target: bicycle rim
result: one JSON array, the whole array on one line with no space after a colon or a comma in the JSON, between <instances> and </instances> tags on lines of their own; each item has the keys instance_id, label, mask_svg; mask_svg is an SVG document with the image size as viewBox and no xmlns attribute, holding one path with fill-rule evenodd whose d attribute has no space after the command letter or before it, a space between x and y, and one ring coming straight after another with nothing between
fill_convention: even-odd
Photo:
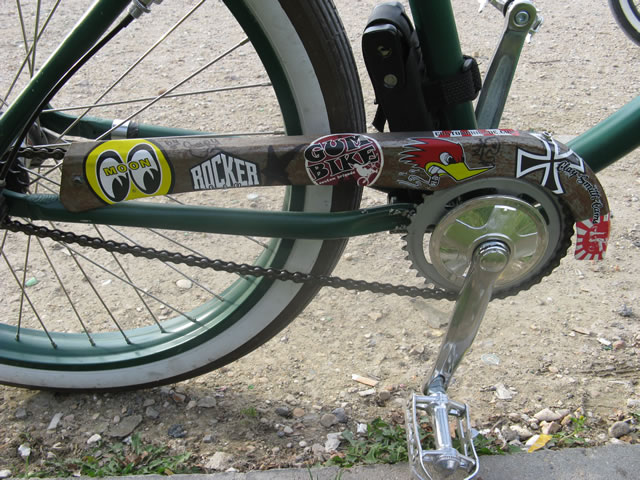
<instances>
[{"instance_id":1,"label":"bicycle rim","mask_svg":"<svg viewBox=\"0 0 640 480\"><path fill-rule=\"evenodd\" d=\"M107 389L159 384L192 376L227 363L267 340L290 321L315 294L314 287L200 271L193 273L136 259L101 256L72 247L2 232L2 287L6 309L17 322L0 325L1 377L4 383L56 389ZM362 129L360 105L333 106L325 104L327 82L315 74L319 55L308 54L297 32L304 28L294 6L259 1L231 2L233 14L246 33L238 34L225 30L225 44L210 55L216 58L229 51L219 63L215 74L205 73L200 85L170 87L169 105L158 102L141 114L167 127L201 124L217 134L248 133L243 127L259 125L259 133L324 133L333 128ZM298 241L227 237L165 231L143 231L142 240L151 246L292 270L329 272L337 260L344 242ZM359 199L359 192L315 187L287 189L231 189L206 195L199 193L157 200L161 202L178 202L306 211L325 211L353 208ZM114 58L108 51L100 52L52 102L55 106L70 103L84 107L83 87L103 93L111 88L102 82L103 72L113 68ZM92 122L56 122L87 110L49 112L48 127L58 129L58 135L37 127L29 142L41 143L40 136L51 138L63 133L62 140L96 128ZM56 193L57 167L49 162L29 169L30 193ZM89 226L80 228L78 232L137 244L140 231ZM22 33L27 70L35 67L46 46L28 52L45 21L36 17L31 36ZM151 63L144 78L155 97L168 91L158 82L175 66ZM301 17L308 19L322 10L329 28L339 29L332 12L324 2L311 2ZM109 94L99 99L101 118L126 118ZM165 62L175 61L186 71L193 56L171 55L171 44L164 50ZM227 26L217 3L204 19L211 25ZM123 43L147 35L135 30L114 42L115 52L121 51ZM198 94L195 107L183 104L183 92L215 90ZM345 87L354 99L360 96L353 82ZM197 36L188 36L184 49L201 41ZM259 51L241 45L246 35ZM119 86L131 92L136 84L123 81ZM252 66L263 63L268 71L256 73ZM70 271L76 276L70 284L65 277ZM162 16L163 3L152 16ZM258 120L257 113L266 113L265 120ZM241 90L243 101L232 95ZM183 13L173 15L172 26ZM142 54L135 50L132 55L136 60ZM55 224L64 231L72 226ZM46 28L56 28L53 19ZM203 53L208 47L193 50Z\"/></svg>"}]
</instances>

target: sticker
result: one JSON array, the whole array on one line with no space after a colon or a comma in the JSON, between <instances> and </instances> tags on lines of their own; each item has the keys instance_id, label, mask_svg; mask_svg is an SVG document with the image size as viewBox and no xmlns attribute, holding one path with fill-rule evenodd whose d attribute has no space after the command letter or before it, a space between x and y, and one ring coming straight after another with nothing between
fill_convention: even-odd
<instances>
[{"instance_id":1,"label":"sticker","mask_svg":"<svg viewBox=\"0 0 640 480\"><path fill-rule=\"evenodd\" d=\"M453 141L429 138L411 138L412 143L405 146L400 158L402 162L416 165L425 171L428 176L427 184L431 187L437 187L442 177L448 177L457 182L463 181L492 169L493 167L470 168L467 164L464 151L461 145Z\"/></svg>"},{"instance_id":2,"label":"sticker","mask_svg":"<svg viewBox=\"0 0 640 480\"><path fill-rule=\"evenodd\" d=\"M585 173L585 168L584 161L570 149L560 154L560 148L555 140L539 134L531 134L543 142L546 152L543 154L534 154L519 148L517 154L516 178L524 177L535 172L542 171L543 175L540 185L547 188L556 194L564 194L565 191L559 178L558 169L561 164L568 164L574 169L581 173Z\"/></svg>"},{"instance_id":3,"label":"sticker","mask_svg":"<svg viewBox=\"0 0 640 480\"><path fill-rule=\"evenodd\" d=\"M111 140L101 144L90 152L85 160L84 168L87 180L94 193L107 204L112 204L133 199L166 194L171 191L173 180L172 169L161 150L155 145L148 141L132 140Z\"/></svg>"},{"instance_id":4,"label":"sticker","mask_svg":"<svg viewBox=\"0 0 640 480\"><path fill-rule=\"evenodd\" d=\"M434 137L439 138L471 137L480 137L503 136L518 136L520 132L510 129L482 129L478 130L461 130L439 131L433 131Z\"/></svg>"},{"instance_id":5,"label":"sticker","mask_svg":"<svg viewBox=\"0 0 640 480\"><path fill-rule=\"evenodd\" d=\"M343 181L351 182L355 181L360 186L370 186L377 180L382 171L383 163L383 155L379 144L372 138L359 134L339 134L323 136L305 148L304 154L306 170L313 183L319 185L335 185Z\"/></svg>"},{"instance_id":6,"label":"sticker","mask_svg":"<svg viewBox=\"0 0 640 480\"><path fill-rule=\"evenodd\" d=\"M610 230L610 214L605 214L599 223L594 223L590 220L579 222L576 223L577 238L576 243L575 257L579 260L602 260L606 252Z\"/></svg>"},{"instance_id":7,"label":"sticker","mask_svg":"<svg viewBox=\"0 0 640 480\"><path fill-rule=\"evenodd\" d=\"M191 168L190 170L193 188L195 190L208 190L243 187L256 186L260 185L258 169L257 165L251 162L237 158L223 153L219 153L213 157Z\"/></svg>"}]
</instances>

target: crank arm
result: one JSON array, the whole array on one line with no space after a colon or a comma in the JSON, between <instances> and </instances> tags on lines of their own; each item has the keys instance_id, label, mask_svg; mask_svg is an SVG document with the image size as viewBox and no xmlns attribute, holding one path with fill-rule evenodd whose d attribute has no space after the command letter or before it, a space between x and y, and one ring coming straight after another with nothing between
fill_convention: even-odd
<instances>
[{"instance_id":1,"label":"crank arm","mask_svg":"<svg viewBox=\"0 0 640 480\"><path fill-rule=\"evenodd\" d=\"M479 128L498 128L510 88L524 43L531 31L536 31L543 20L538 16L536 8L530 0L516 0L509 5L505 18L505 24L502 37L490 64L476 108L476 115Z\"/></svg>"}]
</instances>

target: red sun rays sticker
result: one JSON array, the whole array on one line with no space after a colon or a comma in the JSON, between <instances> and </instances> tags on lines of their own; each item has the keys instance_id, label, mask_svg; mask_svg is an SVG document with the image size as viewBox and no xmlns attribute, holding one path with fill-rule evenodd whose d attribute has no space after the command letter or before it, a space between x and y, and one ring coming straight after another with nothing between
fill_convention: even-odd
<instances>
[{"instance_id":1,"label":"red sun rays sticker","mask_svg":"<svg viewBox=\"0 0 640 480\"><path fill-rule=\"evenodd\" d=\"M343 182L348 183L354 182L359 186L368 186L373 184L381 174L383 165L383 155L379 144L372 138L359 134L339 134L325 136L316 140L305 149L304 154L306 170L313 183L319 185L336 185Z\"/></svg>"},{"instance_id":2,"label":"red sun rays sticker","mask_svg":"<svg viewBox=\"0 0 640 480\"><path fill-rule=\"evenodd\" d=\"M610 230L610 215L606 214L599 223L594 224L591 220L588 220L576 223L577 238L576 245L575 257L580 260L603 260L607 246Z\"/></svg>"}]
</instances>

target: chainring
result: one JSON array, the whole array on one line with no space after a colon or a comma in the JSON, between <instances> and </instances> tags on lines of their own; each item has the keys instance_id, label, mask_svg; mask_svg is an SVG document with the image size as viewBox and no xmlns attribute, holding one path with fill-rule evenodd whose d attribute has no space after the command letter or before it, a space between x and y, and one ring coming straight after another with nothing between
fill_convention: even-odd
<instances>
[{"instance_id":1,"label":"chainring","mask_svg":"<svg viewBox=\"0 0 640 480\"><path fill-rule=\"evenodd\" d=\"M546 236L545 247L541 249L539 240L531 253L522 247L521 239L516 259L511 262L512 268L505 271L495 286L493 298L503 298L513 295L538 283L555 269L570 247L573 233L573 220L568 210L557 197L546 190L532 183L510 178L486 178L460 184L424 197L423 203L418 206L404 236L407 258L419 275L425 278L425 283L455 294L461 289L473 249L481 242L487 240L501 240L508 244L515 254L513 231L518 230L527 235L537 232L539 237ZM506 203L505 209L517 211L504 220L504 214L497 215L503 220L496 222L496 214L487 214L487 209L495 208L496 204ZM459 239L449 240L443 230L454 225L464 230ZM460 219L465 216L472 219L470 223ZM522 264L526 262L526 269L520 272Z\"/></svg>"}]
</instances>

